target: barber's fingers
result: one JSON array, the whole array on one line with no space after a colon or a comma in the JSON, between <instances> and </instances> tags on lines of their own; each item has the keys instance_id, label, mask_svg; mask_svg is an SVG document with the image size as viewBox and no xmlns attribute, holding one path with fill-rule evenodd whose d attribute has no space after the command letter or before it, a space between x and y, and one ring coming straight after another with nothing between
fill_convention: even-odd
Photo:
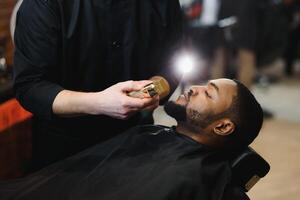
<instances>
[{"instance_id":1,"label":"barber's fingers","mask_svg":"<svg viewBox=\"0 0 300 200\"><path fill-rule=\"evenodd\" d=\"M153 101L147 106L142 109L148 111L153 111L155 109L159 106L159 95L157 95L153 97Z\"/></svg>"},{"instance_id":2,"label":"barber's fingers","mask_svg":"<svg viewBox=\"0 0 300 200\"><path fill-rule=\"evenodd\" d=\"M135 108L140 109L138 110L144 109L150 106L154 106L154 107L158 105L159 103L159 96L157 95L151 98L144 98L140 99L140 98L127 97L128 101L127 102L127 106L131 108Z\"/></svg>"},{"instance_id":3,"label":"barber's fingers","mask_svg":"<svg viewBox=\"0 0 300 200\"><path fill-rule=\"evenodd\" d=\"M117 118L122 119L127 119L129 118L136 113L142 110L154 110L159 104L159 97L158 95L152 98L142 98L144 99L130 97L126 96L122 101L120 109L118 112L119 113Z\"/></svg>"},{"instance_id":4,"label":"barber's fingers","mask_svg":"<svg viewBox=\"0 0 300 200\"><path fill-rule=\"evenodd\" d=\"M148 104L146 103L149 101L144 101L141 99L129 97L125 97L121 102L121 105L118 110L117 118L122 119L127 119L129 118L136 113L143 109L144 106Z\"/></svg>"},{"instance_id":5,"label":"barber's fingers","mask_svg":"<svg viewBox=\"0 0 300 200\"><path fill-rule=\"evenodd\" d=\"M159 101L151 105L144 108L143 110L148 111L152 111L156 109L159 105Z\"/></svg>"},{"instance_id":6,"label":"barber's fingers","mask_svg":"<svg viewBox=\"0 0 300 200\"><path fill-rule=\"evenodd\" d=\"M137 91L142 89L147 85L153 82L154 81L149 80L135 81L129 80L131 81L127 81L118 83L118 85L123 92L126 92Z\"/></svg>"},{"instance_id":7,"label":"barber's fingers","mask_svg":"<svg viewBox=\"0 0 300 200\"><path fill-rule=\"evenodd\" d=\"M119 111L119 112L116 116L115 118L122 119L124 120L129 118L138 112L138 109L134 109L124 108L123 111Z\"/></svg>"}]
</instances>

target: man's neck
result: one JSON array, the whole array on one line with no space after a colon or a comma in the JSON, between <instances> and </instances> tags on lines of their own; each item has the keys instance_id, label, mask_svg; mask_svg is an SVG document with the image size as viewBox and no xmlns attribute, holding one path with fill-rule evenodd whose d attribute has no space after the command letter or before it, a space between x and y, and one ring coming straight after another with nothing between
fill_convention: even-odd
<instances>
[{"instance_id":1,"label":"man's neck","mask_svg":"<svg viewBox=\"0 0 300 200\"><path fill-rule=\"evenodd\" d=\"M185 135L189 137L197 142L205 145L206 144L206 140L204 136L203 130L199 129L195 127L190 126L185 123L180 123L180 121L176 127L176 132L180 133L181 134Z\"/></svg>"},{"instance_id":2,"label":"man's neck","mask_svg":"<svg viewBox=\"0 0 300 200\"><path fill-rule=\"evenodd\" d=\"M194 127L184 122L178 122L178 124L176 127L176 132L177 132L184 135L189 137L195 141L201 144L212 147L213 148L217 148L221 145L216 141L213 141L209 135L208 130L203 129L198 127Z\"/></svg>"}]
</instances>

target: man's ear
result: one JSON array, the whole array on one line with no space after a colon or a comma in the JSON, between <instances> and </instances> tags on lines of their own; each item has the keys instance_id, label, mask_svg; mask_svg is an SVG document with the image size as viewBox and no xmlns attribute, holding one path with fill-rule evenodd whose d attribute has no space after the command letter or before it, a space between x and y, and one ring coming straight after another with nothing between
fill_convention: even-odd
<instances>
[{"instance_id":1,"label":"man's ear","mask_svg":"<svg viewBox=\"0 0 300 200\"><path fill-rule=\"evenodd\" d=\"M218 120L218 121L213 129L214 133L221 136L225 136L231 134L235 129L235 125L230 119L226 118L224 119L222 119Z\"/></svg>"}]
</instances>

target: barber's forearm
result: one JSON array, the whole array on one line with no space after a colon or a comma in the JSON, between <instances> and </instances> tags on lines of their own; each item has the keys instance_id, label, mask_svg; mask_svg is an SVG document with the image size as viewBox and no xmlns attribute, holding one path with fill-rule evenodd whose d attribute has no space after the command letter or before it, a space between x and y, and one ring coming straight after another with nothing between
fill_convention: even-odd
<instances>
[{"instance_id":1,"label":"barber's forearm","mask_svg":"<svg viewBox=\"0 0 300 200\"><path fill-rule=\"evenodd\" d=\"M93 99L95 95L95 93L89 92L78 92L67 90L63 90L58 94L54 100L52 107L53 113L60 116L73 116L89 114L93 114Z\"/></svg>"},{"instance_id":2,"label":"barber's forearm","mask_svg":"<svg viewBox=\"0 0 300 200\"><path fill-rule=\"evenodd\" d=\"M127 95L128 92L140 90L148 84L153 81L145 80L143 81L127 81L118 83L102 91L96 92L78 92L66 90L62 90L55 98L52 105L52 110L54 114L62 116L73 116L89 114L96 115L106 115L114 118L121 119L126 119L141 110L149 108L149 107L154 109L158 105L159 98L134 98Z\"/></svg>"}]
</instances>

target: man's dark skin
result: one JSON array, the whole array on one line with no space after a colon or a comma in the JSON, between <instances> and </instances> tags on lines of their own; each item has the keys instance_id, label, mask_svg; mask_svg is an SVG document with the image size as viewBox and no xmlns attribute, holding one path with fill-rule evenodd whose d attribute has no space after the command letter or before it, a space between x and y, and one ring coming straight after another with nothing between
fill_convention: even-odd
<instances>
[{"instance_id":1,"label":"man's dark skin","mask_svg":"<svg viewBox=\"0 0 300 200\"><path fill-rule=\"evenodd\" d=\"M222 147L224 144L223 136L231 135L235 129L235 124L228 118L222 118L211 122L205 126L203 126L203 122L201 120L212 114L218 114L223 112L228 109L231 105L233 99L237 94L237 84L233 81L229 79L217 79L209 81L207 85L199 86L192 86L188 92L182 95L176 100L175 104L183 107L186 114L185 119L179 119L178 120L178 116L174 116L177 120L178 124L176 128L176 131L185 135L202 144L214 147ZM169 114L173 115L171 110ZM168 112L168 109L165 110Z\"/></svg>"}]
</instances>

